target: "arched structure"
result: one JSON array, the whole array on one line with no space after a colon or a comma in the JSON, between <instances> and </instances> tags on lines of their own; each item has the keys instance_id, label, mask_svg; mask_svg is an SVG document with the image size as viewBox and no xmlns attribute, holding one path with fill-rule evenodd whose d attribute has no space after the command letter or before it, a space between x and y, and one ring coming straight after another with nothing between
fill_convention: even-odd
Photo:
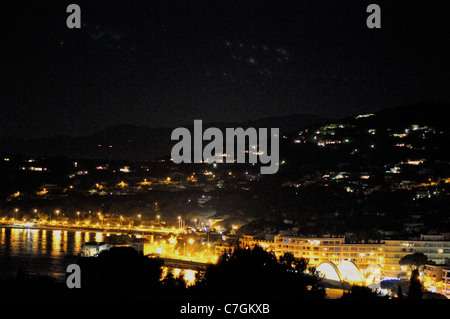
<instances>
[{"instance_id":1,"label":"arched structure","mask_svg":"<svg viewBox=\"0 0 450 319\"><path fill-rule=\"evenodd\" d=\"M324 261L326 262L322 262L317 268L316 271L325 278L330 280L341 281L341 275L338 269L335 264L329 261Z\"/></svg>"},{"instance_id":2,"label":"arched structure","mask_svg":"<svg viewBox=\"0 0 450 319\"><path fill-rule=\"evenodd\" d=\"M329 261L322 262L316 269L318 273L326 279L342 282L345 281L354 284L364 285L366 282L365 278L358 267L353 262L348 260L343 260L337 267L333 262Z\"/></svg>"},{"instance_id":3,"label":"arched structure","mask_svg":"<svg viewBox=\"0 0 450 319\"><path fill-rule=\"evenodd\" d=\"M343 260L337 267L341 275L341 280L346 281L353 283L365 283L365 279L359 268L358 268L354 262L347 260Z\"/></svg>"}]
</instances>

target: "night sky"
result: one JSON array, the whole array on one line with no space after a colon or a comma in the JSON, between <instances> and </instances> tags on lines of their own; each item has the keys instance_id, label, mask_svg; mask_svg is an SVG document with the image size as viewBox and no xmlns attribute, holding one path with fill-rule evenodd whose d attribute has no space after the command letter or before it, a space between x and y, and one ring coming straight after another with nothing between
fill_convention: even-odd
<instances>
[{"instance_id":1,"label":"night sky","mask_svg":"<svg viewBox=\"0 0 450 319\"><path fill-rule=\"evenodd\" d=\"M0 134L27 137L40 137L65 134L74 136L91 134L102 129L123 123L156 127L173 127L192 124L194 119L237 122L273 116L305 113L337 118L356 113L410 104L426 100L450 101L450 12L444 5L449 1L324 1L320 0L296 1L179 1L113 1L9 1L1 6L6 18L1 20L1 79ZM366 25L366 8L371 2L381 6L381 29L369 29ZM66 8L71 2L81 6L82 29L68 29Z\"/></svg>"}]
</instances>

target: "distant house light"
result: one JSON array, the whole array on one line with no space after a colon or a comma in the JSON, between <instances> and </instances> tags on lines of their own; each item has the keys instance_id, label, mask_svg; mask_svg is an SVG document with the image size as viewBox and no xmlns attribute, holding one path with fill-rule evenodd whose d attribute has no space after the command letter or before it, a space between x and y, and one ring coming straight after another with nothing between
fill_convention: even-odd
<instances>
[{"instance_id":1,"label":"distant house light","mask_svg":"<svg viewBox=\"0 0 450 319\"><path fill-rule=\"evenodd\" d=\"M127 173L131 172L130 167L129 166L125 166L125 167L118 169L122 172Z\"/></svg>"},{"instance_id":2,"label":"distant house light","mask_svg":"<svg viewBox=\"0 0 450 319\"><path fill-rule=\"evenodd\" d=\"M371 113L365 113L367 114L362 114L355 116L355 119L365 118L375 116L375 114Z\"/></svg>"}]
</instances>

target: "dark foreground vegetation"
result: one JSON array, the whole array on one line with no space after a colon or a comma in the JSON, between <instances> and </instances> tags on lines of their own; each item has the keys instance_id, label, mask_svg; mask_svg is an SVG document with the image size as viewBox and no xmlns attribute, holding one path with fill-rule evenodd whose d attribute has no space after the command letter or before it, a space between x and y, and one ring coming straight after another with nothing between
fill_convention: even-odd
<instances>
[{"instance_id":1,"label":"dark foreground vegetation","mask_svg":"<svg viewBox=\"0 0 450 319\"><path fill-rule=\"evenodd\" d=\"M79 258L78 263L81 269L81 288L68 289L65 282L58 282L48 277L30 276L20 270L15 280L2 282L3 293L8 292L6 297L19 296L23 297L44 298L50 296L58 298L72 297L103 298L200 298L256 298L321 299L325 297L325 293L319 284L320 280L316 273L307 271L307 261L303 259L298 259L288 254L279 259L260 248L236 250L233 254L224 254L216 265L210 265L202 274L197 276L196 284L189 286L182 277L175 277L170 273L161 281L163 260L145 257L128 247L117 247L101 253L98 257Z\"/></svg>"},{"instance_id":2,"label":"dark foreground vegetation","mask_svg":"<svg viewBox=\"0 0 450 319\"><path fill-rule=\"evenodd\" d=\"M210 265L203 274L198 276L196 284L191 286L187 285L184 279L170 275L161 280L163 262L158 259L148 258L137 253L134 249L127 247L118 247L102 253L96 258L79 258L78 263L81 269L81 289L69 289L64 282L58 282L48 277L30 276L20 270L14 280L2 282L2 293L7 297L19 296L24 297L43 298L50 296L58 298L71 297L122 298L146 297L169 298L197 297L202 298L242 297L287 298L325 298L324 290L320 288L318 275L306 273L306 262L302 259L297 259L287 255L279 260L272 254L266 252L258 247L251 250L238 250L230 255L223 255L217 265Z\"/></svg>"}]
</instances>

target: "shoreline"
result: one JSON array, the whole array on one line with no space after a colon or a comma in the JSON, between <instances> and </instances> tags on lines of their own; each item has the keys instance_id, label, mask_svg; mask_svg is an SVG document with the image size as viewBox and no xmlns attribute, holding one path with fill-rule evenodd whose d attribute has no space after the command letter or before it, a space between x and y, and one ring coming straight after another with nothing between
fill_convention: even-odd
<instances>
[{"instance_id":1,"label":"shoreline","mask_svg":"<svg viewBox=\"0 0 450 319\"><path fill-rule=\"evenodd\" d=\"M93 233L101 233L108 236L111 234L143 235L145 233L154 233L150 230L132 230L104 229L100 229L81 227L72 227L41 225L26 226L18 224L0 224L0 228L5 228L25 230L42 230L63 231ZM168 267L186 269L205 269L210 262L205 262L197 261L192 258L189 260L181 258L172 258L168 256L162 256L158 255L148 254L148 257L153 258L159 258L163 259L166 266ZM72 257L79 256L79 252L78 254L68 254Z\"/></svg>"},{"instance_id":2,"label":"shoreline","mask_svg":"<svg viewBox=\"0 0 450 319\"><path fill-rule=\"evenodd\" d=\"M93 232L110 233L114 233L119 234L126 233L135 234L151 232L147 230L129 230L107 229L90 228L84 227L72 227L58 226L40 225L26 226L7 224L0 224L0 228L22 229L26 230L27 229L50 230L69 231L78 232L76 231L85 232Z\"/></svg>"}]
</instances>

